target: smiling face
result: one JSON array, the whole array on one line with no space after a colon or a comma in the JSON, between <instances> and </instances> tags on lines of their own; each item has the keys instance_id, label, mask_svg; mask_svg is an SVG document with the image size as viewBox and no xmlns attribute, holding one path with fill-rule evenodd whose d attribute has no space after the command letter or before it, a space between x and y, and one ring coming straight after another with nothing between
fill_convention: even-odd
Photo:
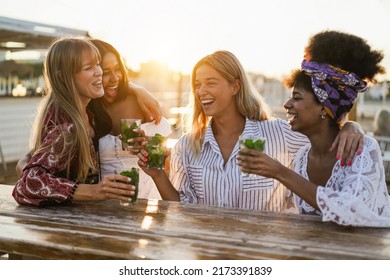
<instances>
[{"instance_id":1,"label":"smiling face","mask_svg":"<svg viewBox=\"0 0 390 280\"><path fill-rule=\"evenodd\" d=\"M104 55L102 60L103 78L104 96L104 100L108 103L112 103L116 100L118 93L118 87L120 82L123 78L123 75L121 71L120 63L114 53L109 52Z\"/></svg>"},{"instance_id":2,"label":"smiling face","mask_svg":"<svg viewBox=\"0 0 390 280\"><path fill-rule=\"evenodd\" d=\"M229 83L220 73L210 66L206 64L199 67L196 71L195 83L194 91L195 89L195 102L199 102L205 114L205 115L214 117L222 116L232 111L232 110L236 111L236 105L234 96L236 95L239 89L238 82L233 84Z\"/></svg>"},{"instance_id":3,"label":"smiling face","mask_svg":"<svg viewBox=\"0 0 390 280\"><path fill-rule=\"evenodd\" d=\"M81 66L79 71L74 74L74 82L77 89L80 95L81 100L86 104L92 99L98 98L104 95L102 80L102 70L96 56L92 54L90 50L84 50L82 53L82 61Z\"/></svg>"},{"instance_id":4,"label":"smiling face","mask_svg":"<svg viewBox=\"0 0 390 280\"><path fill-rule=\"evenodd\" d=\"M287 111L289 118L288 120L292 130L299 132L305 135L309 135L312 131L316 131L320 126L320 124L324 123L321 116L326 114L325 110L324 110L322 105L317 101L313 93L307 90L300 86L294 86L292 90L292 94L290 98L285 102L284 107Z\"/></svg>"}]
</instances>

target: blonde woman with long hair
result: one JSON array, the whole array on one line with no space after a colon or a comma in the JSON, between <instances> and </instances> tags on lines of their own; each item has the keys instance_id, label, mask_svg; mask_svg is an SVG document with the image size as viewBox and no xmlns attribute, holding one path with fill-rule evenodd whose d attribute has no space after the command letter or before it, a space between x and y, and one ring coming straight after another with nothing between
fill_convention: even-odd
<instances>
[{"instance_id":1,"label":"blonde woman with long hair","mask_svg":"<svg viewBox=\"0 0 390 280\"><path fill-rule=\"evenodd\" d=\"M96 145L93 141L96 133L93 116L86 108L91 99L102 97L104 93L102 82L102 70L100 66L100 55L97 49L86 37L58 39L51 45L44 63L44 73L46 85L46 94L40 106L34 129L36 133L33 138L31 150L31 157L15 187L13 193L15 200L20 204L39 206L51 204L66 204L74 200L101 200L114 198L128 200L127 196L133 194L133 186L129 185L126 177L118 175L108 175L98 184L98 171Z\"/></svg>"},{"instance_id":2,"label":"blonde woman with long hair","mask_svg":"<svg viewBox=\"0 0 390 280\"><path fill-rule=\"evenodd\" d=\"M260 176L256 177L242 176L236 159L239 149L239 136L266 137L265 152L288 166L299 148L309 142L306 138L299 134L292 132L286 121L272 117L269 109L258 92L253 87L239 60L231 53L227 51L217 51L201 59L193 68L191 80L193 99L193 110L192 131L182 136L171 152L170 175L170 181L163 171L144 169L154 180L163 199L180 201L189 203L274 211L282 211L287 210L289 193L285 187L276 180ZM147 153L143 150L139 155L139 166L145 167ZM357 126L353 125L349 129L355 137L360 138L360 133L353 133Z\"/></svg>"}]
</instances>

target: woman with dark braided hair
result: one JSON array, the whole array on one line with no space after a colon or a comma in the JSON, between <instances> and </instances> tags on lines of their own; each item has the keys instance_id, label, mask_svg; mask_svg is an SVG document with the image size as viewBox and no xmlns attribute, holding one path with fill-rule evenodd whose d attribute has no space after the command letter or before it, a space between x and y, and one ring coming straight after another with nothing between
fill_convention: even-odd
<instances>
[{"instance_id":1,"label":"woman with dark braided hair","mask_svg":"<svg viewBox=\"0 0 390 280\"><path fill-rule=\"evenodd\" d=\"M285 80L285 84L292 89L292 97L283 105L290 116L289 122L291 129L307 136L311 143L299 149L295 158L292 170L287 168L276 160L263 153L252 150L244 149L238 159L243 172L252 173L277 179L294 193L294 202L301 213L322 215L323 221L332 221L342 225L381 227L390 227L390 200L387 190L380 148L373 138L365 136L364 147L357 152L353 159L346 164L333 152L329 153L329 147L337 136L345 116L351 109L359 93L365 91L368 81L374 81L374 76L379 73L384 73L384 68L379 64L383 58L382 52L374 50L361 38L350 34L334 31L324 31L313 36L305 49L305 56L300 69L295 71Z\"/></svg>"}]
</instances>

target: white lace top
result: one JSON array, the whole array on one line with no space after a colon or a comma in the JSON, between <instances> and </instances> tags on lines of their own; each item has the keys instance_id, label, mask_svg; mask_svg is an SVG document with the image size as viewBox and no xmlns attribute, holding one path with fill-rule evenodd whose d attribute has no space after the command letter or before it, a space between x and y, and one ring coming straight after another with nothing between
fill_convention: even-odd
<instances>
[{"instance_id":1,"label":"white lace top","mask_svg":"<svg viewBox=\"0 0 390 280\"><path fill-rule=\"evenodd\" d=\"M115 170L119 170L128 169L132 167L138 167L138 156L132 155L126 151L122 151L121 140L116 136L110 135L106 135L99 140L99 152L100 162L101 178L109 174L113 174ZM156 186L150 176L149 176L140 168L139 194L138 195L139 198L154 199L161 199L161 197Z\"/></svg>"},{"instance_id":2,"label":"white lace top","mask_svg":"<svg viewBox=\"0 0 390 280\"><path fill-rule=\"evenodd\" d=\"M372 137L365 136L365 145L361 154L355 157L351 166L340 167L340 161L338 161L333 168L332 174L325 186L318 186L316 200L321 212L317 211L296 194L295 201L300 212L301 213L322 215L322 221L332 221L342 225L381 227L390 227L390 200L387 189L382 158L380 149L377 143ZM307 170L308 154L311 148L311 144L309 144L299 150L294 161L294 170L302 176L309 180Z\"/></svg>"}]
</instances>

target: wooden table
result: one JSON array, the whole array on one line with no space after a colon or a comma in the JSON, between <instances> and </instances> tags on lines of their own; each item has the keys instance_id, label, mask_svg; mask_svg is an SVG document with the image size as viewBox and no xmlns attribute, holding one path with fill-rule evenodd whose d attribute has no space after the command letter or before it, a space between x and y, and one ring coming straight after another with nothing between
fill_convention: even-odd
<instances>
[{"instance_id":1,"label":"wooden table","mask_svg":"<svg viewBox=\"0 0 390 280\"><path fill-rule=\"evenodd\" d=\"M101 203L81 203L65 206L42 208L18 206L11 195L13 186L0 185L0 251L7 252L11 257L24 256L28 258L57 259L204 259L390 259L390 229L341 227L333 223L323 223L318 216L286 214L194 205L186 205L174 202L150 200L140 200L137 206L121 207L118 201L112 201Z\"/></svg>"}]
</instances>

